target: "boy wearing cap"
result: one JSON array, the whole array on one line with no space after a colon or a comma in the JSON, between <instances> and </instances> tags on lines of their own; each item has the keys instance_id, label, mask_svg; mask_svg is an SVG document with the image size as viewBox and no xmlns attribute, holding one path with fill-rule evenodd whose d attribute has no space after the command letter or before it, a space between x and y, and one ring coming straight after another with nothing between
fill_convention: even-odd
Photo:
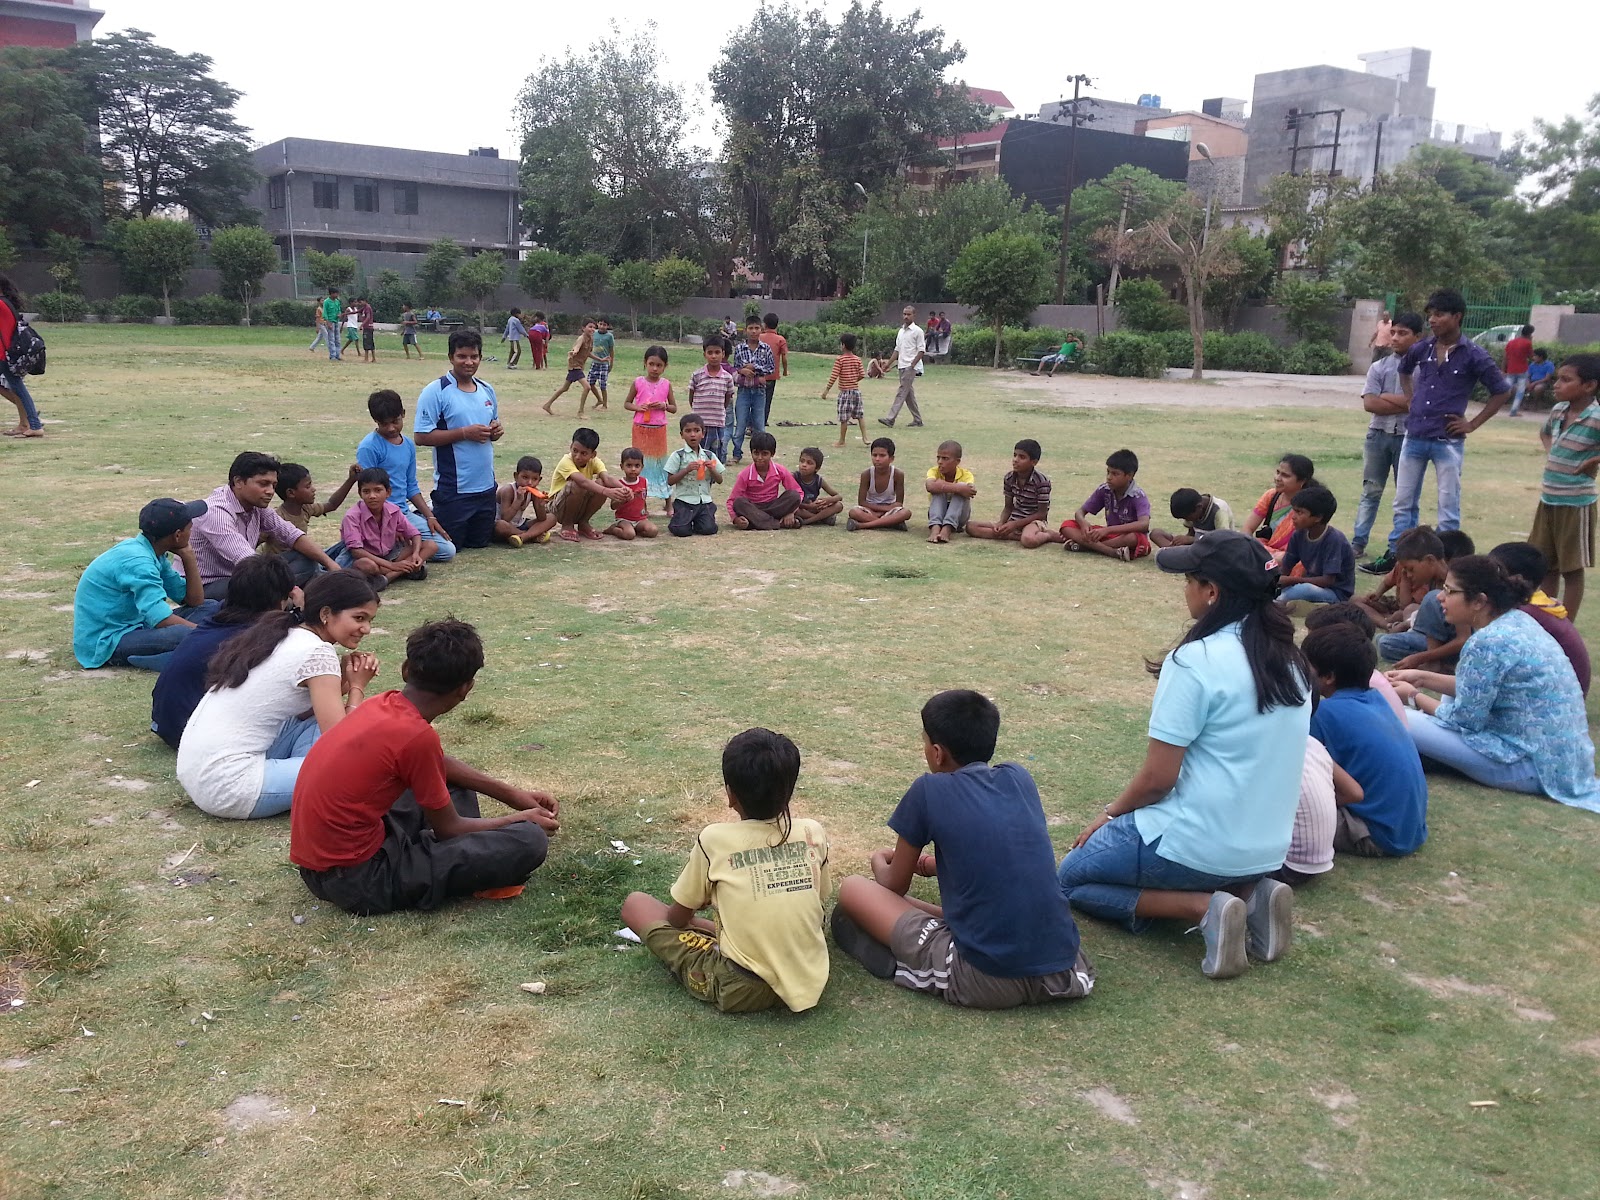
<instances>
[{"instance_id":1,"label":"boy wearing cap","mask_svg":"<svg viewBox=\"0 0 1600 1200\"><path fill-rule=\"evenodd\" d=\"M121 541L94 559L82 574L74 597L73 655L82 666L91 670L108 664L159 671L170 654L199 621L219 608L218 601L204 599L201 575L189 541L192 521L208 510L205 501L183 502L165 497L148 503L139 514L139 535ZM175 551L184 569L181 575L173 568L167 556Z\"/></svg>"}]
</instances>

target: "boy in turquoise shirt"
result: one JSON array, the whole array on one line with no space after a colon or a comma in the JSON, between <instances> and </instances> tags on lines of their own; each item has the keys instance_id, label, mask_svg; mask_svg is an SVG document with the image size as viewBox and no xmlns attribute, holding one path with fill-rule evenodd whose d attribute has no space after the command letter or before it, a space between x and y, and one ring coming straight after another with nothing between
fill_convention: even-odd
<instances>
[{"instance_id":1,"label":"boy in turquoise shirt","mask_svg":"<svg viewBox=\"0 0 1600 1200\"><path fill-rule=\"evenodd\" d=\"M680 432L685 444L667 457L664 467L669 485L671 510L668 530L673 536L714 535L717 531L714 502L711 497L711 484L722 482L724 465L716 456L702 447L705 431L701 417L691 412L680 417Z\"/></svg>"}]
</instances>

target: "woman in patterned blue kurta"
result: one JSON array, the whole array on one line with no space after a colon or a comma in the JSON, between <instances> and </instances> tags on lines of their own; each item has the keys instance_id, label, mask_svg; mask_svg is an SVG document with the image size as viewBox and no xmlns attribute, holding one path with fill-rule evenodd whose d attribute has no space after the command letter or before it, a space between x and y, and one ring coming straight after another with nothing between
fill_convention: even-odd
<instances>
[{"instance_id":1,"label":"woman in patterned blue kurta","mask_svg":"<svg viewBox=\"0 0 1600 1200\"><path fill-rule=\"evenodd\" d=\"M1453 560L1441 596L1446 621L1473 631L1462 647L1455 677L1410 669L1389 673L1399 692L1420 710L1409 715L1408 728L1422 758L1456 769L1486 786L1545 796L1569 805L1600 813L1600 782L1595 778L1594 755L1583 698L1571 664L1558 644L1517 606L1527 600L1525 583L1506 574L1499 564L1482 555ZM1419 687L1441 692L1442 700L1419 694Z\"/></svg>"}]
</instances>

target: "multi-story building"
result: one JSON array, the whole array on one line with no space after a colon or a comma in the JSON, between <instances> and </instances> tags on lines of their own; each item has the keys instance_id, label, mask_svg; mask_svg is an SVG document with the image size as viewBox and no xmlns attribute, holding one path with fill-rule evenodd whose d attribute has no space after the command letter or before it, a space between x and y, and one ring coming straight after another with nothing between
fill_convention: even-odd
<instances>
[{"instance_id":1,"label":"multi-story building","mask_svg":"<svg viewBox=\"0 0 1600 1200\"><path fill-rule=\"evenodd\" d=\"M1000 143L1005 133L1013 106L1004 93L993 89L968 88L968 95L983 111L992 123L981 129L939 140L938 146L949 158L949 165L910 169L905 176L913 187L940 188L972 179L995 177L999 172Z\"/></svg>"},{"instance_id":2,"label":"multi-story building","mask_svg":"<svg viewBox=\"0 0 1600 1200\"><path fill-rule=\"evenodd\" d=\"M100 10L90 7L87 0L0 0L0 48L15 46L56 49L62 49L90 39L94 27L104 15Z\"/></svg>"},{"instance_id":3,"label":"multi-story building","mask_svg":"<svg viewBox=\"0 0 1600 1200\"><path fill-rule=\"evenodd\" d=\"M1204 101L1201 111L1179 111L1139 121L1134 131L1144 137L1167 139L1186 143L1189 149L1188 184L1192 190L1225 209L1241 204L1245 165L1249 138L1242 115L1242 101L1217 98Z\"/></svg>"},{"instance_id":4,"label":"multi-story building","mask_svg":"<svg viewBox=\"0 0 1600 1200\"><path fill-rule=\"evenodd\" d=\"M1083 97L1078 101L1079 111L1089 119L1086 126L1105 132L1134 135L1138 133L1137 125L1150 119L1164 117L1170 114L1171 110L1161 107L1161 96L1146 93L1136 102L1117 101L1099 97ZM1043 104L1037 118L1042 121L1068 122L1072 100L1059 100Z\"/></svg>"}]
</instances>

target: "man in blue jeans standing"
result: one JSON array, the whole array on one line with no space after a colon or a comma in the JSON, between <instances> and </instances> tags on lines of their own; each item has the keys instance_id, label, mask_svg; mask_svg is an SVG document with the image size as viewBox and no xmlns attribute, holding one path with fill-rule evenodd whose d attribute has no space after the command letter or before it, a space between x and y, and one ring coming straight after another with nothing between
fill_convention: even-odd
<instances>
[{"instance_id":1,"label":"man in blue jeans standing","mask_svg":"<svg viewBox=\"0 0 1600 1200\"><path fill-rule=\"evenodd\" d=\"M1427 464L1434 464L1438 499L1437 530L1452 531L1460 527L1460 483L1465 437L1479 428L1510 400L1511 387L1487 351L1460 335L1466 306L1460 292L1442 288L1427 298L1426 313L1432 336L1419 340L1401 359L1398 370L1402 393L1410 399L1405 435L1398 466L1393 528L1385 555L1362 566L1363 572L1384 574L1394 565L1393 549L1400 536L1419 523L1420 495ZM1475 385L1482 383L1490 399L1473 419L1464 416Z\"/></svg>"},{"instance_id":2,"label":"man in blue jeans standing","mask_svg":"<svg viewBox=\"0 0 1600 1200\"><path fill-rule=\"evenodd\" d=\"M1363 556L1388 479L1396 473L1405 435L1409 398L1402 392L1399 377L1399 363L1421 335L1424 326L1420 315L1408 312L1399 314L1391 323L1388 344L1392 352L1372 363L1367 373L1362 399L1364 410L1372 414L1365 440L1361 499L1351 539L1352 549L1357 557Z\"/></svg>"}]
</instances>

